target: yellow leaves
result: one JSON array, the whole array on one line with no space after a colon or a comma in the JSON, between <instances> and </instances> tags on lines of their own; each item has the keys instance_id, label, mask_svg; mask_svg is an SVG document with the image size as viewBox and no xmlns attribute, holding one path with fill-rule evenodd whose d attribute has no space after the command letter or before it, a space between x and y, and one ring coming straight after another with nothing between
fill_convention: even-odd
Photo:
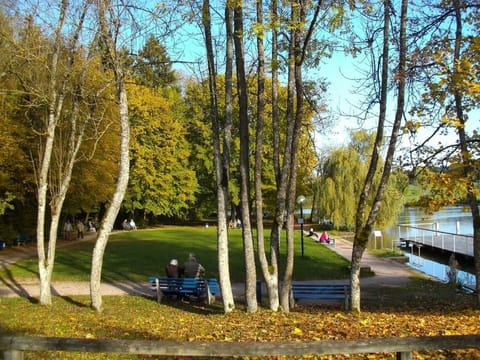
<instances>
[{"instance_id":1,"label":"yellow leaves","mask_svg":"<svg viewBox=\"0 0 480 360\"><path fill-rule=\"evenodd\" d=\"M444 116L441 120L442 123L449 126L457 128L463 128L464 126L461 121L457 118L445 117Z\"/></svg>"},{"instance_id":2,"label":"yellow leaves","mask_svg":"<svg viewBox=\"0 0 480 360\"><path fill-rule=\"evenodd\" d=\"M297 327L296 326L292 332L295 335L303 335L303 333L301 329Z\"/></svg>"},{"instance_id":3,"label":"yellow leaves","mask_svg":"<svg viewBox=\"0 0 480 360\"><path fill-rule=\"evenodd\" d=\"M359 323L364 326L368 326L369 322L368 319L362 319L364 320L360 320Z\"/></svg>"}]
</instances>

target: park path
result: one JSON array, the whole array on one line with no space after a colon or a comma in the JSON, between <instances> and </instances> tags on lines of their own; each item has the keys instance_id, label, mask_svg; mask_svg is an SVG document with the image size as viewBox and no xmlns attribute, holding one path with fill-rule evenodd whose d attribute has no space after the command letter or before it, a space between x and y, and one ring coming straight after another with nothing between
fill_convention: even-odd
<instances>
[{"instance_id":1,"label":"park path","mask_svg":"<svg viewBox=\"0 0 480 360\"><path fill-rule=\"evenodd\" d=\"M365 252L363 256L361 266L370 268L375 274L374 276L360 279L362 287L398 287L403 286L409 282L412 275L415 271L403 264L388 258L379 258ZM13 297L17 296L28 297L39 297L39 283L37 279L26 279L18 280L8 276L0 279L0 297ZM120 295L133 294L143 296L153 296L148 282L119 282L117 283L102 283L101 288L102 295ZM0 251L0 267L4 268L24 258L36 256L36 247L32 244L25 246L11 247ZM60 296L83 295L90 295L90 282L57 281L52 283L52 294ZM352 243L342 238L337 238L334 246L321 244L317 246L328 246L334 251L348 260L351 260ZM95 234L87 234L83 240L67 241L58 240L57 247L64 247L79 241L90 241L94 239ZM233 284L234 295L243 296L243 284ZM323 280L323 282L334 283L348 283L349 279L341 280Z\"/></svg>"}]
</instances>

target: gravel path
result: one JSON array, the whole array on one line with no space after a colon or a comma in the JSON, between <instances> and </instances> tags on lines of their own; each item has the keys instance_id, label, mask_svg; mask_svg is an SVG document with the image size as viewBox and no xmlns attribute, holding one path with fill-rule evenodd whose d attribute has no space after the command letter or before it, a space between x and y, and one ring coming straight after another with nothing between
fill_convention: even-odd
<instances>
[{"instance_id":1,"label":"gravel path","mask_svg":"<svg viewBox=\"0 0 480 360\"><path fill-rule=\"evenodd\" d=\"M388 258L379 258L365 253L362 259L362 267L368 267L374 272L375 276L360 279L362 287L392 287L403 286L408 283L414 271L403 264ZM17 296L28 297L39 297L39 283L37 279L18 280L13 278L0 278L0 297L13 297ZM142 296L154 296L147 282L138 283L128 282L119 283L102 283L101 288L102 295L121 295L132 294ZM33 244L27 246L11 247L0 251L0 267L5 267L21 259L36 256L36 248ZM81 295L90 295L89 282L80 282L60 281L52 283L52 294L60 296ZM351 242L341 239L336 239L336 245L318 245L320 246L328 246L333 250L350 261L352 248ZM234 284L233 288L235 296L241 296L243 292L243 284ZM349 279L342 280L326 280L317 282L340 283L348 283ZM68 246L73 241L58 241L58 247ZM93 239L95 235L89 234L83 241L88 241Z\"/></svg>"}]
</instances>

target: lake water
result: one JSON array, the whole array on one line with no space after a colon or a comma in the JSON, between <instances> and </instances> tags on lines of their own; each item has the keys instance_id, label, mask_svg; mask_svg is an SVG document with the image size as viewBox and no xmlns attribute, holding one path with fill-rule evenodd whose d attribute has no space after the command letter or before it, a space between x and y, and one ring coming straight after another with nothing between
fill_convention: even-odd
<instances>
[{"instance_id":1,"label":"lake water","mask_svg":"<svg viewBox=\"0 0 480 360\"><path fill-rule=\"evenodd\" d=\"M405 254L409 259L408 266L421 272L440 281L444 282L448 282L449 278L448 277L449 266L426 258L417 256L406 251ZM463 270L458 270L457 276L458 282L468 285L475 285L475 278L474 274Z\"/></svg>"},{"instance_id":2,"label":"lake water","mask_svg":"<svg viewBox=\"0 0 480 360\"><path fill-rule=\"evenodd\" d=\"M421 209L413 207L408 207L403 210L398 219L398 224L430 224L433 226L438 226L438 228L432 228L432 230L436 230L458 234L471 235L473 234L473 229L472 216L469 208L462 206L449 206L431 214L427 214Z\"/></svg>"},{"instance_id":3,"label":"lake water","mask_svg":"<svg viewBox=\"0 0 480 360\"><path fill-rule=\"evenodd\" d=\"M414 207L406 207L400 214L396 225L386 229L378 229L381 233L381 237L375 238L374 233L369 243L369 248L391 248L395 247L395 243L399 240L399 231L398 224L415 226L427 229L434 230L456 234L473 235L473 224L471 212L466 211L465 207L461 206L450 206L428 215L424 210Z\"/></svg>"},{"instance_id":4,"label":"lake water","mask_svg":"<svg viewBox=\"0 0 480 360\"><path fill-rule=\"evenodd\" d=\"M398 224L409 225L423 228L456 234L473 235L473 227L472 216L468 209L462 206L449 206L431 214L426 213L422 209L410 207L404 209L400 215L398 220ZM448 281L447 273L449 269L448 262L448 254L441 254L437 256L423 252L420 257L413 249L404 250L404 254L410 259L407 265L434 278L444 282ZM399 238L399 230L397 225L381 231L381 237L376 237L372 235L369 245L369 249L390 248L394 248ZM475 277L471 268L471 264L467 259L458 257L461 267L468 267L468 271L458 270L458 280L464 284L475 284Z\"/></svg>"}]
</instances>

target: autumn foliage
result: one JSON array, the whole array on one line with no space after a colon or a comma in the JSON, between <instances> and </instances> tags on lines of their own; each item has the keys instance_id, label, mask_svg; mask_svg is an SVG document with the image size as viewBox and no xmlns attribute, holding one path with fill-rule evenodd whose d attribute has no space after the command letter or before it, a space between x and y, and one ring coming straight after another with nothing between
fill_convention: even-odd
<instances>
[{"instance_id":1,"label":"autumn foliage","mask_svg":"<svg viewBox=\"0 0 480 360\"><path fill-rule=\"evenodd\" d=\"M457 292L450 286L424 280L415 280L406 288L365 288L363 313L343 312L341 304L335 303L312 304L302 303L289 313L273 312L261 307L257 313L246 313L241 305L232 313L224 314L219 303L210 306L195 302L179 302L172 300L158 305L155 299L138 296L105 296L105 310L101 315L88 308L88 298L81 296L54 298L54 307L40 307L28 299L0 299L1 334L96 338L143 339L155 339L198 342L247 342L304 341L402 337L413 336L466 335L480 333L480 310L473 310L475 297ZM457 351L424 352L414 353L414 359L480 359L480 350L455 350ZM368 354L350 355L344 354L322 358L329 359L393 359L395 354ZM60 358L99 358L100 354L62 354ZM32 353L29 359L48 358L41 355ZM104 354L104 358L123 358L119 355ZM306 359L318 359L313 355L305 355Z\"/></svg>"}]
</instances>

